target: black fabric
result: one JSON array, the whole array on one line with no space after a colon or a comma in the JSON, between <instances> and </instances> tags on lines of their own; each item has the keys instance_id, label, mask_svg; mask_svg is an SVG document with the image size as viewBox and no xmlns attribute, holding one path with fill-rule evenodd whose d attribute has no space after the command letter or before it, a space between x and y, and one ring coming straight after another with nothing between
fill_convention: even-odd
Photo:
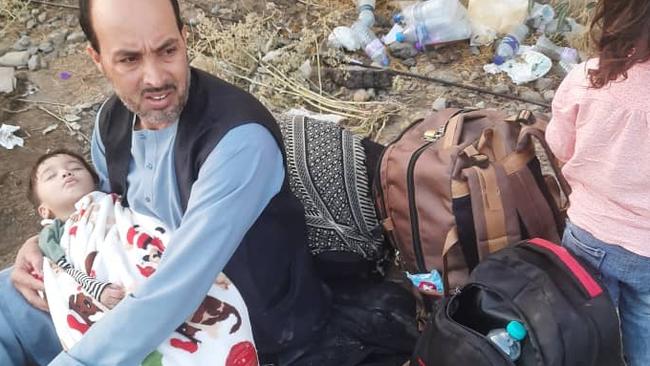
<instances>
[{"instance_id":1,"label":"black fabric","mask_svg":"<svg viewBox=\"0 0 650 366\"><path fill-rule=\"evenodd\" d=\"M278 120L284 141L289 177L289 186L305 209L308 244L317 264L321 276L327 278L364 275L373 268L384 255L385 246L369 184L370 175L367 166L369 158L376 162L377 156L381 151L381 145L368 142L364 144L361 138L329 121L318 120L309 116L291 115L279 115Z\"/></svg>"},{"instance_id":2,"label":"black fabric","mask_svg":"<svg viewBox=\"0 0 650 366\"><path fill-rule=\"evenodd\" d=\"M380 282L369 280L343 280L331 284L333 294L333 306L332 317L322 337L300 357L290 365L295 366L402 366L410 357L418 335L415 317L416 303L411 293L399 285L390 281Z\"/></svg>"},{"instance_id":3,"label":"black fabric","mask_svg":"<svg viewBox=\"0 0 650 366\"><path fill-rule=\"evenodd\" d=\"M443 301L418 341L411 365L429 365L445 366L465 365L488 366L515 365L484 336L492 329L504 328L509 321L518 320L526 326L529 335L522 341L522 352L516 366L623 366L618 320L615 308L604 287L596 278L592 277L604 291L599 295L591 297L573 274L551 251L523 242L515 246L504 249L488 257L475 268L468 284L457 294Z\"/></svg>"},{"instance_id":4,"label":"black fabric","mask_svg":"<svg viewBox=\"0 0 650 366\"><path fill-rule=\"evenodd\" d=\"M307 344L317 337L327 320L330 300L324 286L315 273L311 257L305 244L306 230L303 207L289 189L288 180L286 176L281 190L270 202L249 230L223 271L237 286L248 307L257 349L262 354L271 354ZM267 128L284 152L280 131L272 115L250 94L200 70L192 69L190 94L179 120L174 148L175 166L182 207L186 208L192 185L197 178L201 165L220 140L229 130L246 123L255 122ZM111 188L116 193L122 194L129 188L125 185L130 159L130 145L132 126L132 115L116 97L112 97L102 108L99 121L101 137L105 147Z\"/></svg>"},{"instance_id":5,"label":"black fabric","mask_svg":"<svg viewBox=\"0 0 650 366\"><path fill-rule=\"evenodd\" d=\"M473 270L479 262L479 258L474 221L472 210L471 198L468 194L467 196L452 199L452 209L456 222L459 239L459 243L469 271Z\"/></svg>"}]
</instances>

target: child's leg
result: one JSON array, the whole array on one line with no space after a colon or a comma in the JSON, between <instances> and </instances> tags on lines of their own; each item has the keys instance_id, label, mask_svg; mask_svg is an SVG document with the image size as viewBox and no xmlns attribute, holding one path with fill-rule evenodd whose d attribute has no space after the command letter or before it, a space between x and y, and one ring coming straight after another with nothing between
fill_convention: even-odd
<instances>
[{"instance_id":1,"label":"child's leg","mask_svg":"<svg viewBox=\"0 0 650 366\"><path fill-rule=\"evenodd\" d=\"M621 287L621 295L619 307L623 337L623 343L627 360L629 366L645 366L650 365L650 292L642 292L624 283ZM646 270L650 273L650 267Z\"/></svg>"},{"instance_id":2,"label":"child's leg","mask_svg":"<svg viewBox=\"0 0 650 366\"><path fill-rule=\"evenodd\" d=\"M570 251L574 255L584 260L593 270L597 271L599 279L604 283L614 304L618 306L620 291L619 284L619 280L613 272L612 274L610 269L616 265L612 263L613 258L607 251L608 246L604 243L599 241L590 234L568 221L562 239L562 245Z\"/></svg>"}]
</instances>

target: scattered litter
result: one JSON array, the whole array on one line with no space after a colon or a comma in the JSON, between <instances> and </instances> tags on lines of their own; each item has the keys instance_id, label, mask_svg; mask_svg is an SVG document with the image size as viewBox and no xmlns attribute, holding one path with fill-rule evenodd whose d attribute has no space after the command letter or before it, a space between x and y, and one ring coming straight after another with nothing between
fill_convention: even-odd
<instances>
[{"instance_id":1,"label":"scattered litter","mask_svg":"<svg viewBox=\"0 0 650 366\"><path fill-rule=\"evenodd\" d=\"M386 35L382 37L382 42L386 45L390 45L396 42L397 42L397 34L403 33L404 32L404 28L399 24L394 24L394 25L391 29Z\"/></svg>"},{"instance_id":2,"label":"scattered litter","mask_svg":"<svg viewBox=\"0 0 650 366\"><path fill-rule=\"evenodd\" d=\"M551 5L547 4L542 4L535 2L528 18L527 22L532 28L536 29L538 33L542 33L546 32L547 27L552 23L555 17L555 11Z\"/></svg>"},{"instance_id":3,"label":"scattered litter","mask_svg":"<svg viewBox=\"0 0 650 366\"><path fill-rule=\"evenodd\" d=\"M416 274L411 274L408 272L405 273L414 286L420 290L427 292L433 292L444 293L444 289L441 276L439 272L434 269L430 273Z\"/></svg>"},{"instance_id":4,"label":"scattered litter","mask_svg":"<svg viewBox=\"0 0 650 366\"><path fill-rule=\"evenodd\" d=\"M529 46L520 54L516 58L505 61L502 65L490 64L484 65L484 71L489 74L496 74L502 72L506 72L513 82L518 85L533 81L547 74L550 70L552 66L552 61L546 56L538 52L532 51Z\"/></svg>"},{"instance_id":5,"label":"scattered litter","mask_svg":"<svg viewBox=\"0 0 650 366\"><path fill-rule=\"evenodd\" d=\"M343 48L351 52L357 51L361 47L351 28L343 26L335 27L328 37L328 46L334 48Z\"/></svg>"},{"instance_id":6,"label":"scattered litter","mask_svg":"<svg viewBox=\"0 0 650 366\"><path fill-rule=\"evenodd\" d=\"M57 123L50 125L43 130L42 133L44 135L45 135L57 129L58 125L59 124L55 124Z\"/></svg>"},{"instance_id":7,"label":"scattered litter","mask_svg":"<svg viewBox=\"0 0 650 366\"><path fill-rule=\"evenodd\" d=\"M469 0L468 8L469 18L472 25L472 30L471 45L475 46L486 45L492 43L498 34L506 34L514 30L515 27L524 23L528 15L529 0Z\"/></svg>"},{"instance_id":8,"label":"scattered litter","mask_svg":"<svg viewBox=\"0 0 650 366\"><path fill-rule=\"evenodd\" d=\"M66 80L70 79L72 75L71 73L67 71L64 71L59 73L59 78L62 80Z\"/></svg>"},{"instance_id":9,"label":"scattered litter","mask_svg":"<svg viewBox=\"0 0 650 366\"><path fill-rule=\"evenodd\" d=\"M16 131L20 129L20 127L6 124L2 124L0 127L0 145L8 149L12 149L16 146L23 147L24 140L21 138L12 134Z\"/></svg>"}]
</instances>

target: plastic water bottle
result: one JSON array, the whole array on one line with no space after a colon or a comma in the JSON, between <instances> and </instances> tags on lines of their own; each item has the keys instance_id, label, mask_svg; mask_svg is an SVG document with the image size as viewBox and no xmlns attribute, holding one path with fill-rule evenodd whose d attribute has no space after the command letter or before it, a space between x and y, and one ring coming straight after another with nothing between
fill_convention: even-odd
<instances>
[{"instance_id":1,"label":"plastic water bottle","mask_svg":"<svg viewBox=\"0 0 650 366\"><path fill-rule=\"evenodd\" d=\"M359 13L358 19L365 25L369 28L373 26L375 22L374 9L375 11L375 0L357 0L357 9Z\"/></svg>"},{"instance_id":2,"label":"plastic water bottle","mask_svg":"<svg viewBox=\"0 0 650 366\"><path fill-rule=\"evenodd\" d=\"M537 51L547 56L553 60L558 61L562 61L569 64L577 64L579 60L579 56L577 50L573 48L559 46L554 43L549 39L543 35L538 38L538 39L534 48Z\"/></svg>"},{"instance_id":3,"label":"plastic water bottle","mask_svg":"<svg viewBox=\"0 0 650 366\"><path fill-rule=\"evenodd\" d=\"M519 49L521 42L525 39L527 35L529 30L526 25L520 24L510 33L503 38L501 40L498 44L493 60L494 64L499 65L503 64L507 60L513 58L517 53Z\"/></svg>"},{"instance_id":4,"label":"plastic water bottle","mask_svg":"<svg viewBox=\"0 0 650 366\"><path fill-rule=\"evenodd\" d=\"M403 23L410 25L420 22L440 22L444 20L454 19L457 17L457 13L462 6L457 0L429 0L419 2L404 8L401 12L395 15L392 19L397 23Z\"/></svg>"},{"instance_id":5,"label":"plastic water bottle","mask_svg":"<svg viewBox=\"0 0 650 366\"><path fill-rule=\"evenodd\" d=\"M395 39L401 43L406 42L414 44L417 49L421 51L425 46L450 42L466 39L470 37L471 33L471 27L469 23L465 21L467 19L462 19L447 23L418 22L409 26L401 32L396 32Z\"/></svg>"},{"instance_id":6,"label":"plastic water bottle","mask_svg":"<svg viewBox=\"0 0 650 366\"><path fill-rule=\"evenodd\" d=\"M517 321L510 321L507 325L505 329L501 328L492 330L487 334L487 338L500 348L512 361L516 361L521 356L521 346L520 342L526 337L527 332L523 324Z\"/></svg>"},{"instance_id":7,"label":"plastic water bottle","mask_svg":"<svg viewBox=\"0 0 650 366\"><path fill-rule=\"evenodd\" d=\"M370 59L382 66L388 66L389 60L383 43L379 40L371 29L364 24L362 20L357 20L351 27L351 28L361 47L363 48Z\"/></svg>"}]
</instances>

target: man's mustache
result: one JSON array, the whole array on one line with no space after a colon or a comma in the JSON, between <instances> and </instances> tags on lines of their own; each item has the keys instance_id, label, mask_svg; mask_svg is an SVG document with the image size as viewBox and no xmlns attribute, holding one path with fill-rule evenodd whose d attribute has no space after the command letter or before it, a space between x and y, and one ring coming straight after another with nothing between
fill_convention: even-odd
<instances>
[{"instance_id":1,"label":"man's mustache","mask_svg":"<svg viewBox=\"0 0 650 366\"><path fill-rule=\"evenodd\" d=\"M147 88L142 90L141 94L144 96L145 94L152 93L158 93L176 90L176 86L173 84L167 84L165 85L160 87L154 88Z\"/></svg>"}]
</instances>

